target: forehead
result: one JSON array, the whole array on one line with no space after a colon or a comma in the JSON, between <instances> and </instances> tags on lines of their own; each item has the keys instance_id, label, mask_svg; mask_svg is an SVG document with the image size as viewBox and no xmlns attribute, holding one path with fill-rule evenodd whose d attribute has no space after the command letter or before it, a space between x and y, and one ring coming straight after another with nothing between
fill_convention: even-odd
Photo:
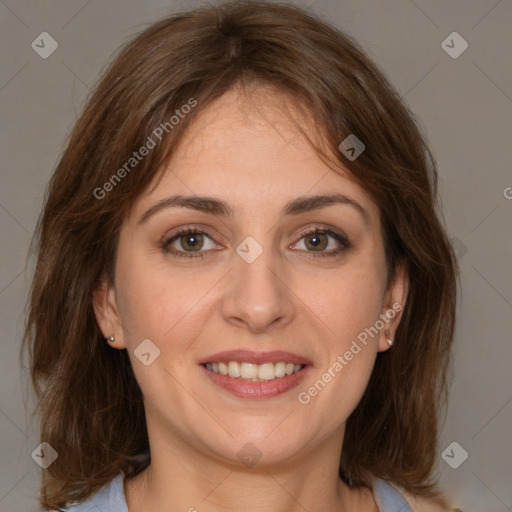
<instances>
[{"instance_id":1,"label":"forehead","mask_svg":"<svg viewBox=\"0 0 512 512\"><path fill-rule=\"evenodd\" d=\"M231 90L204 108L189 126L184 137L168 162L162 175L142 198L143 206L171 194L204 195L220 197L233 204L236 211L251 207L260 208L265 200L267 209L274 204L287 202L299 196L337 192L351 197L361 203L374 219L378 216L378 208L362 187L355 182L347 168L335 171L323 161L301 132L297 125L317 144L326 148L322 133L312 116L305 107L290 95L269 87L257 87L249 91Z\"/></svg>"},{"instance_id":2,"label":"forehead","mask_svg":"<svg viewBox=\"0 0 512 512\"><path fill-rule=\"evenodd\" d=\"M268 155L285 159L293 155L295 160L316 156L297 126L301 128L320 145L326 139L320 135L321 128L317 124L308 110L299 99L270 86L253 86L248 89L233 88L207 106L194 121L188 129L184 140L178 149L176 161L189 157L199 158L205 153L235 159L243 152L258 157L258 165L266 161ZM245 161L245 167L251 167L252 161Z\"/></svg>"}]
</instances>

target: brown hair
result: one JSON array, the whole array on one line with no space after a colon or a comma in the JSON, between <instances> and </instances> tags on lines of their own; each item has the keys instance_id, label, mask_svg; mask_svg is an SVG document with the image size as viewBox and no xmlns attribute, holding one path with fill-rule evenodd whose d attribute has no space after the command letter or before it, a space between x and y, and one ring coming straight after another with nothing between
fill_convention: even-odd
<instances>
[{"instance_id":1,"label":"brown hair","mask_svg":"<svg viewBox=\"0 0 512 512\"><path fill-rule=\"evenodd\" d=\"M154 181L183 136L189 123L211 102L242 82L273 86L306 105L323 131L332 166L346 167L380 207L390 284L400 263L407 266L410 289L393 349L379 354L365 394L347 422L339 475L351 487L369 486L372 475L387 480L418 496L436 498L440 491L431 480L437 455L438 418L446 402L452 341L454 333L458 271L455 257L437 211L437 165L410 111L380 71L351 38L301 8L277 3L236 1L177 14L153 24L123 48L92 93L52 177L37 229L37 264L32 285L23 349L28 346L32 381L41 413L41 440L49 443L60 455L43 474L40 501L45 510L84 500L122 471L128 477L140 473L150 462L142 396L126 351L112 350L105 342L94 315L92 297L102 275L112 276L119 230L135 199ZM356 134L367 148L354 162L344 157L337 147L350 134ZM161 126L162 137L143 159L125 165ZM168 121L184 104L196 105L172 127Z\"/></svg>"}]
</instances>

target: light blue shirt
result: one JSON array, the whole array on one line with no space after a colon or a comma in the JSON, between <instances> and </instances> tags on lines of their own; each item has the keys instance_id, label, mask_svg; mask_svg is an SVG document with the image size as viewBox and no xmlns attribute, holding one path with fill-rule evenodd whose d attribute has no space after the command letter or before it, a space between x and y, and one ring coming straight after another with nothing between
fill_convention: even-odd
<instances>
[{"instance_id":1,"label":"light blue shirt","mask_svg":"<svg viewBox=\"0 0 512 512\"><path fill-rule=\"evenodd\" d=\"M128 510L123 487L123 474L119 475L84 502L64 509L60 509L61 512L129 512ZM374 479L373 486L374 498L379 508L379 512L414 512L401 493L389 483L381 479Z\"/></svg>"}]
</instances>

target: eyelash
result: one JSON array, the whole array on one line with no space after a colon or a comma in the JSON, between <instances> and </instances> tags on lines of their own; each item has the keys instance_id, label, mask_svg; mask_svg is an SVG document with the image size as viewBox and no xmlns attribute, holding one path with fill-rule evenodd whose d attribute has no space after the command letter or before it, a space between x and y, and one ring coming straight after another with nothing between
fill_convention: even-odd
<instances>
[{"instance_id":1,"label":"eyelash","mask_svg":"<svg viewBox=\"0 0 512 512\"><path fill-rule=\"evenodd\" d=\"M161 250L166 254L181 258L191 258L204 257L206 251L197 251L193 252L169 250L169 246L176 240L182 236L192 234L192 235L199 234L205 235L215 242L212 236L206 231L188 226L185 228L180 229L177 233L170 237L165 238L161 241L160 246ZM315 255L307 257L332 257L336 256L352 247L351 243L347 237L328 228L315 227L301 234L299 240L305 237L313 235L328 235L341 244L340 248L327 252L305 251Z\"/></svg>"}]
</instances>

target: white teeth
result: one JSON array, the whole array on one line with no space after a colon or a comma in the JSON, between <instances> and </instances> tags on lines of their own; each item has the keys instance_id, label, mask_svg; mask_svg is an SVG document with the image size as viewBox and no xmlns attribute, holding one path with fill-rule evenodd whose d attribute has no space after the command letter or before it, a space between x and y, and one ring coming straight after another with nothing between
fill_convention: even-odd
<instances>
[{"instance_id":1,"label":"white teeth","mask_svg":"<svg viewBox=\"0 0 512 512\"><path fill-rule=\"evenodd\" d=\"M241 365L241 369L240 376L245 379L254 379L258 377L258 365L244 362Z\"/></svg>"},{"instance_id":2,"label":"white teeth","mask_svg":"<svg viewBox=\"0 0 512 512\"><path fill-rule=\"evenodd\" d=\"M205 365L208 370L224 375L228 375L233 378L240 378L254 382L259 382L272 380L276 378L281 378L287 375L291 375L301 370L304 366L299 364L281 362L273 363L264 363L259 365L254 363L245 362L229 361L230 362L207 363Z\"/></svg>"},{"instance_id":3,"label":"white teeth","mask_svg":"<svg viewBox=\"0 0 512 512\"><path fill-rule=\"evenodd\" d=\"M286 374L286 364L283 362L279 362L274 365L275 367L275 375L280 378L285 376Z\"/></svg>"},{"instance_id":4,"label":"white teeth","mask_svg":"<svg viewBox=\"0 0 512 512\"><path fill-rule=\"evenodd\" d=\"M275 378L276 377L275 372L275 368L273 363L265 363L258 366L258 378L264 380L271 380Z\"/></svg>"},{"instance_id":5,"label":"white teeth","mask_svg":"<svg viewBox=\"0 0 512 512\"><path fill-rule=\"evenodd\" d=\"M238 362L230 361L228 364L228 370L229 376L233 378L236 378L240 377L240 366Z\"/></svg>"}]
</instances>

